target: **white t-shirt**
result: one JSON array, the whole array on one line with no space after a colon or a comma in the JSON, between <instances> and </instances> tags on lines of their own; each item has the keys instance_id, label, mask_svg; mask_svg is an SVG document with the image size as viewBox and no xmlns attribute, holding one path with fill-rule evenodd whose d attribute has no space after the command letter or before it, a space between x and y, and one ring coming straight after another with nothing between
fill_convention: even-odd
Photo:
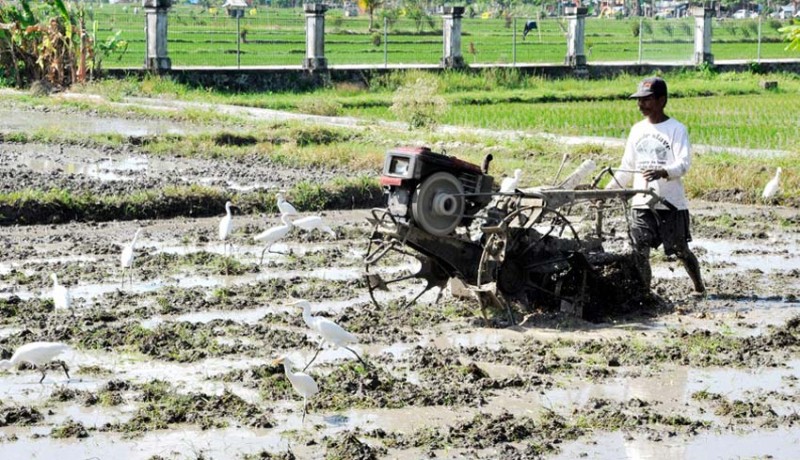
<instances>
[{"instance_id":1,"label":"white t-shirt","mask_svg":"<svg viewBox=\"0 0 800 460\"><path fill-rule=\"evenodd\" d=\"M632 179L634 189L644 189L649 188L680 210L689 209L681 177L689 171L691 163L688 134L685 126L672 118L654 125L647 118L635 124L631 129L619 170L615 175L616 181L612 180L607 188L629 187ZM664 168L668 174L667 178L651 182L647 182L641 173L630 172ZM634 208L646 208L650 196L640 194L633 197L632 204ZM658 204L657 209L668 209L664 205Z\"/></svg>"}]
</instances>

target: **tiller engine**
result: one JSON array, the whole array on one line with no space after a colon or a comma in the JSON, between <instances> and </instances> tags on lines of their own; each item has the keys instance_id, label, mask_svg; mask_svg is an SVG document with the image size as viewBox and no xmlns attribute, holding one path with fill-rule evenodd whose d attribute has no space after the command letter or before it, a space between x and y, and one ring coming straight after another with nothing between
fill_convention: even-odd
<instances>
[{"instance_id":1,"label":"tiller engine","mask_svg":"<svg viewBox=\"0 0 800 460\"><path fill-rule=\"evenodd\" d=\"M368 288L374 303L395 299L402 294L393 291L395 286L399 289L416 288L406 299L405 306L415 302L426 292L435 287L442 291L453 278L478 299L485 316L487 307L504 309L514 322L512 302L518 302L525 307L556 308L590 319L602 317L607 311L644 294L634 256L622 241L618 253L604 250L603 215L608 208L627 210L628 199L639 192L651 195L653 204L660 200L652 191L627 189L598 190L597 185L603 174L612 172L608 167L586 184L582 182L595 166L587 162L557 186L500 192L488 170L491 155L480 166L423 148L398 148L387 152L380 182L384 188L387 200L386 208L373 209L369 220L374 226L365 258Z\"/></svg>"}]
</instances>

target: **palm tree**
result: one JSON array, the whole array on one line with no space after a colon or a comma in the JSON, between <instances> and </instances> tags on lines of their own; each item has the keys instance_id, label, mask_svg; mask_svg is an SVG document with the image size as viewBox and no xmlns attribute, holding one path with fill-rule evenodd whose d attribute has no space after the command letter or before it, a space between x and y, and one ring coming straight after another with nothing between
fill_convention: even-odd
<instances>
[{"instance_id":1,"label":"palm tree","mask_svg":"<svg viewBox=\"0 0 800 460\"><path fill-rule=\"evenodd\" d=\"M374 28L374 11L378 8L382 6L384 0L358 0L358 3L361 8L369 12L369 29L371 32Z\"/></svg>"}]
</instances>

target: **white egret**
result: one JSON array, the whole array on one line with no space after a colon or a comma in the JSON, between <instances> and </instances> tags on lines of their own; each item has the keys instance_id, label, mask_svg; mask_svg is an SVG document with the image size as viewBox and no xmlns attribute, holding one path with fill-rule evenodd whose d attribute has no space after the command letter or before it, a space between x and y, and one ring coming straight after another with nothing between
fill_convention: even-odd
<instances>
[{"instance_id":1,"label":"white egret","mask_svg":"<svg viewBox=\"0 0 800 460\"><path fill-rule=\"evenodd\" d=\"M297 227L310 232L316 229L329 234L334 238L336 238L336 233L327 225L324 222L320 216L308 216L299 219L295 219L292 224Z\"/></svg>"},{"instance_id":2,"label":"white egret","mask_svg":"<svg viewBox=\"0 0 800 460\"><path fill-rule=\"evenodd\" d=\"M59 284L56 273L51 273L51 278L53 282L52 294L55 310L71 309L71 304L72 298L71 294L66 286Z\"/></svg>"},{"instance_id":3,"label":"white egret","mask_svg":"<svg viewBox=\"0 0 800 460\"><path fill-rule=\"evenodd\" d=\"M311 306L309 302L305 300L298 300L289 304L302 308L302 316L305 323L312 331L316 332L323 337L315 354L303 370L307 369L316 358L325 342L332 344L336 348L343 348L353 353L365 367L367 363L360 357L358 353L348 346L348 345L357 343L358 339L352 334L336 323L326 318L311 316Z\"/></svg>"},{"instance_id":4,"label":"white egret","mask_svg":"<svg viewBox=\"0 0 800 460\"><path fill-rule=\"evenodd\" d=\"M521 169L515 169L513 177L505 177L501 183L500 193L513 193L517 189L522 172Z\"/></svg>"},{"instance_id":5,"label":"white egret","mask_svg":"<svg viewBox=\"0 0 800 460\"><path fill-rule=\"evenodd\" d=\"M33 342L20 347L15 351L10 360L0 360L0 369L6 369L24 362L30 363L42 373L42 377L39 382L40 384L44 380L46 373L46 364L62 353L71 349L66 344L55 342ZM61 365L68 379L70 378L66 364L62 360Z\"/></svg>"},{"instance_id":6,"label":"white egret","mask_svg":"<svg viewBox=\"0 0 800 460\"><path fill-rule=\"evenodd\" d=\"M219 239L224 242L224 250L226 256L227 254L227 247L229 243L227 241L228 237L231 235L233 227L232 215L231 210L232 203L228 200L225 205L226 215L221 220L219 224Z\"/></svg>"},{"instance_id":7,"label":"white egret","mask_svg":"<svg viewBox=\"0 0 800 460\"><path fill-rule=\"evenodd\" d=\"M124 286L125 272L127 271L130 277L130 282L132 286L132 275L134 255L134 250L137 239L142 229L140 228L136 230L136 231L132 240L130 244L125 246L121 254L120 262L123 271L122 282L122 286Z\"/></svg>"},{"instance_id":8,"label":"white egret","mask_svg":"<svg viewBox=\"0 0 800 460\"><path fill-rule=\"evenodd\" d=\"M282 193L277 193L276 198L277 206L282 215L295 216L299 214L293 205L287 201L285 199Z\"/></svg>"},{"instance_id":9,"label":"white egret","mask_svg":"<svg viewBox=\"0 0 800 460\"><path fill-rule=\"evenodd\" d=\"M260 263L263 263L264 253L270 249L273 244L284 237L289 234L293 226L292 222L286 214L281 216L281 221L285 224L278 226L272 227L254 236L254 240L267 244L263 250L262 249Z\"/></svg>"},{"instance_id":10,"label":"white egret","mask_svg":"<svg viewBox=\"0 0 800 460\"><path fill-rule=\"evenodd\" d=\"M272 363L275 365L282 363L284 367L285 374L295 390L298 393L303 397L304 402L302 419L303 421L307 412L307 400L316 394L319 390L317 385L313 378L304 372L293 372L294 364L288 357L280 357Z\"/></svg>"},{"instance_id":11,"label":"white egret","mask_svg":"<svg viewBox=\"0 0 800 460\"><path fill-rule=\"evenodd\" d=\"M782 168L778 167L776 171L775 175L767 184L764 189L762 193L762 199L769 200L773 198L778 191L780 187L780 176L782 172Z\"/></svg>"}]
</instances>

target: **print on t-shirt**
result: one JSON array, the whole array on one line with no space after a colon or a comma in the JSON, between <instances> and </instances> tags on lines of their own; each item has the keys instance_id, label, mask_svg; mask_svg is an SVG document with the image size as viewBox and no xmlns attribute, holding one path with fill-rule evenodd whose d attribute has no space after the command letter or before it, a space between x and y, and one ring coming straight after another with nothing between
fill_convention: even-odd
<instances>
[{"instance_id":1,"label":"print on t-shirt","mask_svg":"<svg viewBox=\"0 0 800 460\"><path fill-rule=\"evenodd\" d=\"M647 133L635 142L636 166L638 171L642 171L662 167L667 164L667 159L671 149L669 142L664 138L658 134Z\"/></svg>"}]
</instances>

